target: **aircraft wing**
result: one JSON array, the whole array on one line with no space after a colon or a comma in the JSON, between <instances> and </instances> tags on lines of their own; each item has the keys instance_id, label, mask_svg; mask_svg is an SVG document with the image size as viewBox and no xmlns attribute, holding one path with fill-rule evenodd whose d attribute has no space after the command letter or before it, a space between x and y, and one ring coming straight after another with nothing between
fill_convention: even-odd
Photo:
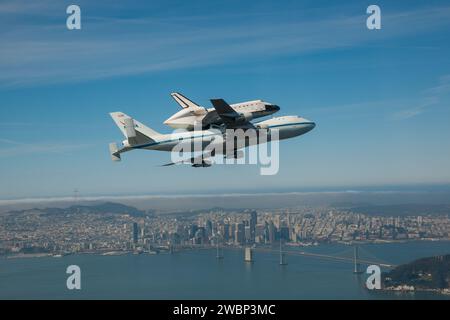
<instances>
[{"instance_id":1,"label":"aircraft wing","mask_svg":"<svg viewBox=\"0 0 450 320\"><path fill-rule=\"evenodd\" d=\"M209 154L202 154L202 155L181 160L176 162L172 162L162 165L163 166L170 166L178 164L190 164L194 167L209 167L212 165L212 161L210 159L211 155Z\"/></svg>"},{"instance_id":2,"label":"aircraft wing","mask_svg":"<svg viewBox=\"0 0 450 320\"><path fill-rule=\"evenodd\" d=\"M237 112L227 103L222 99L211 99L211 102L216 111L218 115L229 129L240 129L238 128L247 129L251 128L255 129L254 125L250 122L241 114Z\"/></svg>"}]
</instances>

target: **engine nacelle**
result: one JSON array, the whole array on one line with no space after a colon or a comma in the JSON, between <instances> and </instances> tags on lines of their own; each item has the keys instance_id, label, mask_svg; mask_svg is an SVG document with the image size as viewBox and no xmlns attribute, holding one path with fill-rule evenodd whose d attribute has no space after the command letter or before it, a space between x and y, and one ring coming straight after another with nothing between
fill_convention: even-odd
<instances>
[{"instance_id":1,"label":"engine nacelle","mask_svg":"<svg viewBox=\"0 0 450 320\"><path fill-rule=\"evenodd\" d=\"M195 163L190 166L194 167L211 167L212 165L212 163L208 161L202 161L202 163L197 164Z\"/></svg>"}]
</instances>

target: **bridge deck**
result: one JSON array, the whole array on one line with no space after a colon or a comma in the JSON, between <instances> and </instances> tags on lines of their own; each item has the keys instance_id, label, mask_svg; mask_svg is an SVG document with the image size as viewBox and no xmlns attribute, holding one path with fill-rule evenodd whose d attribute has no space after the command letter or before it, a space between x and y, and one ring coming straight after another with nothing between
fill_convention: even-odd
<instances>
[{"instance_id":1,"label":"bridge deck","mask_svg":"<svg viewBox=\"0 0 450 320\"><path fill-rule=\"evenodd\" d=\"M283 253L289 255L298 255L331 260L347 262L354 262L354 258L350 257L335 256L331 255L315 253L297 250L282 250ZM364 259L357 259L357 263L361 264L376 265L387 268L395 268L397 265L381 262ZM179 246L179 248L188 249L214 249L217 247L210 245L191 245L189 246ZM256 247L251 249L257 252L265 252L270 253L279 254L280 251L276 249L266 248L260 248ZM223 248L235 250L244 250L244 247L229 247L221 247Z\"/></svg>"}]
</instances>

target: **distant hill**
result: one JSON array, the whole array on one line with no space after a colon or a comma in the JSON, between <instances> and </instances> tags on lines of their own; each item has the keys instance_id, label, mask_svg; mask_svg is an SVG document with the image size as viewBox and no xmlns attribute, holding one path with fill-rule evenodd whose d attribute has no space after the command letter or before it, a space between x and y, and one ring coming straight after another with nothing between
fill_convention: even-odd
<instances>
[{"instance_id":1,"label":"distant hill","mask_svg":"<svg viewBox=\"0 0 450 320\"><path fill-rule=\"evenodd\" d=\"M88 213L100 214L104 213L115 214L128 214L135 217L141 217L145 215L144 211L142 211L134 207L118 203L110 202L106 202L104 203L88 205L73 205L69 207L65 208L48 208L38 209L36 208L32 209L11 211L8 213L23 213L27 212L34 211L42 212L42 215L49 216L49 215L70 214Z\"/></svg>"},{"instance_id":2,"label":"distant hill","mask_svg":"<svg viewBox=\"0 0 450 320\"><path fill-rule=\"evenodd\" d=\"M398 204L394 205L367 205L354 207L350 208L352 212L370 215L387 216L405 216L412 215L410 216L425 215L446 215L450 214L450 205L446 205L416 204Z\"/></svg>"},{"instance_id":3,"label":"distant hill","mask_svg":"<svg viewBox=\"0 0 450 320\"><path fill-rule=\"evenodd\" d=\"M441 289L450 288L450 254L447 255L423 258L397 267L393 270L385 274L384 275L384 283L385 287L398 286L404 285L413 286L419 289Z\"/></svg>"}]
</instances>

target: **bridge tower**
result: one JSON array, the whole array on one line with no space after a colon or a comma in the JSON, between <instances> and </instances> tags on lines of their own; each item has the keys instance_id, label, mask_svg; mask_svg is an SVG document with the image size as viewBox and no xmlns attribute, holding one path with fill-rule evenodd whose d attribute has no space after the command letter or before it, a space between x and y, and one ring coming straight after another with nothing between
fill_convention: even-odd
<instances>
[{"instance_id":1,"label":"bridge tower","mask_svg":"<svg viewBox=\"0 0 450 320\"><path fill-rule=\"evenodd\" d=\"M359 249L358 245L355 244L354 247L354 258L353 256L354 268L353 273L358 274L362 273L361 269L360 271L359 254Z\"/></svg>"},{"instance_id":2,"label":"bridge tower","mask_svg":"<svg viewBox=\"0 0 450 320\"><path fill-rule=\"evenodd\" d=\"M252 252L253 254L251 247L245 247L245 251L244 260L246 262L253 262L253 256Z\"/></svg>"}]
</instances>

